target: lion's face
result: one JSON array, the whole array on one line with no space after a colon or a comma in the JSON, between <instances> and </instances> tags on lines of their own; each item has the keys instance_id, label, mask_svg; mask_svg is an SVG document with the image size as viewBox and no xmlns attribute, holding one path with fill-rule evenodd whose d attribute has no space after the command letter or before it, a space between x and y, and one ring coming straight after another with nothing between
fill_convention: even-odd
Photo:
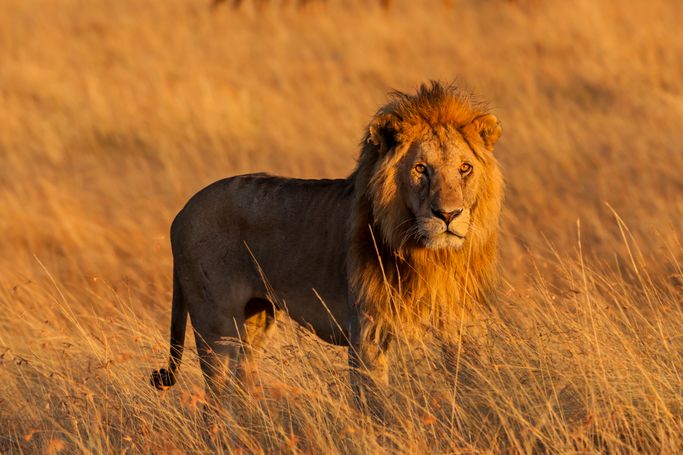
<instances>
[{"instance_id":1,"label":"lion's face","mask_svg":"<svg viewBox=\"0 0 683 455\"><path fill-rule=\"evenodd\" d=\"M407 119L391 113L377 117L370 125L368 141L375 146L379 156L370 184L373 203L373 216L382 231L384 240L397 249L410 248L446 249L457 250L463 247L468 238L479 236L479 232L491 226L477 226L482 222L477 203L483 198L488 202L494 201L497 209L488 210L488 221L497 220L500 198L500 178L493 154L494 145L502 131L497 118L491 114L480 115L462 124L445 122L429 125L414 117Z\"/></svg>"},{"instance_id":2,"label":"lion's face","mask_svg":"<svg viewBox=\"0 0 683 455\"><path fill-rule=\"evenodd\" d=\"M416 243L427 248L440 249L447 248L460 249L471 230L471 211L476 202L484 166L458 131L445 131L441 138L434 135L413 142L399 164L398 178L403 199L406 203L409 219L405 224L412 224L407 233Z\"/></svg>"}]
</instances>

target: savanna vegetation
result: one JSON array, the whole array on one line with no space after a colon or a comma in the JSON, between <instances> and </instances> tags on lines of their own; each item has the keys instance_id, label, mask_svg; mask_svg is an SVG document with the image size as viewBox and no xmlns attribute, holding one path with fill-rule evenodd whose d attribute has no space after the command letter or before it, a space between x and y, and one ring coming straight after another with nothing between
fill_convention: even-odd
<instances>
[{"instance_id":1,"label":"savanna vegetation","mask_svg":"<svg viewBox=\"0 0 683 455\"><path fill-rule=\"evenodd\" d=\"M228 453L532 453L545 452L674 453L683 451L683 229L683 44L679 33L683 4L673 0L595 1L394 1L389 9L378 2L311 2L304 9L286 2L218 9L201 0L146 1L4 0L0 14L0 452L5 453L146 453L222 451ZM172 263L167 232L174 215L193 192L221 177L255 170L307 178L346 176L353 168L363 127L392 88L410 91L427 79L455 80L487 98L505 130L496 151L508 183L502 228L499 303L483 334L468 340L454 358L445 358L436 347L440 333L398 343L392 351L392 385L384 400L387 418L380 422L350 406L345 349L328 346L283 319L258 369L258 387L248 396L234 389L217 421L207 429L201 414L206 398L191 338L178 385L160 394L149 385L149 373L167 360Z\"/></svg>"}]
</instances>

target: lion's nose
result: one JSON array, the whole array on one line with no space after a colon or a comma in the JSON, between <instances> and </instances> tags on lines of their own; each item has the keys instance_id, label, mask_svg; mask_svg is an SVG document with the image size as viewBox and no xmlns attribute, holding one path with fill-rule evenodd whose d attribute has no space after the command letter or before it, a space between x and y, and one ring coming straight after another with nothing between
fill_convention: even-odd
<instances>
[{"instance_id":1,"label":"lion's nose","mask_svg":"<svg viewBox=\"0 0 683 455\"><path fill-rule=\"evenodd\" d=\"M451 221L461 214L463 210L462 208L451 211L447 211L439 209L432 208L432 212L434 216L444 221L448 226Z\"/></svg>"}]
</instances>

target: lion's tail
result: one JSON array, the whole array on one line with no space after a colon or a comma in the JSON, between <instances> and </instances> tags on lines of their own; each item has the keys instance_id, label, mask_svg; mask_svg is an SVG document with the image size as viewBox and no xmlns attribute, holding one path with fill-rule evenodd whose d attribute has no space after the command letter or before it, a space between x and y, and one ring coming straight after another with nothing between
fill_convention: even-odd
<instances>
[{"instance_id":1,"label":"lion's tail","mask_svg":"<svg viewBox=\"0 0 683 455\"><path fill-rule=\"evenodd\" d=\"M173 280L173 287L172 310L170 337L170 352L169 365L168 369L155 370L151 376L151 382L157 389L162 390L172 386L176 383L176 374L181 362L184 345L188 312L187 305L183 297L177 275L174 269Z\"/></svg>"}]
</instances>

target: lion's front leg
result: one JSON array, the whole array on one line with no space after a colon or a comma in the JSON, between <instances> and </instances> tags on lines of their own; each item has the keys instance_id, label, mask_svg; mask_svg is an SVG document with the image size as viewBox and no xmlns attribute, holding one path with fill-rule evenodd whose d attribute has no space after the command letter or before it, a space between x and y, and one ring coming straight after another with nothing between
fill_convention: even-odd
<instances>
[{"instance_id":1,"label":"lion's front leg","mask_svg":"<svg viewBox=\"0 0 683 455\"><path fill-rule=\"evenodd\" d=\"M367 407L372 414L379 417L383 415L383 410L381 404L381 399L388 387L388 365L386 352L389 345L389 335L384 333L378 333L369 325L370 321L362 318L360 314L354 314L349 325L349 333L350 337L349 352L350 381L352 387L354 404L360 409Z\"/></svg>"}]
</instances>

